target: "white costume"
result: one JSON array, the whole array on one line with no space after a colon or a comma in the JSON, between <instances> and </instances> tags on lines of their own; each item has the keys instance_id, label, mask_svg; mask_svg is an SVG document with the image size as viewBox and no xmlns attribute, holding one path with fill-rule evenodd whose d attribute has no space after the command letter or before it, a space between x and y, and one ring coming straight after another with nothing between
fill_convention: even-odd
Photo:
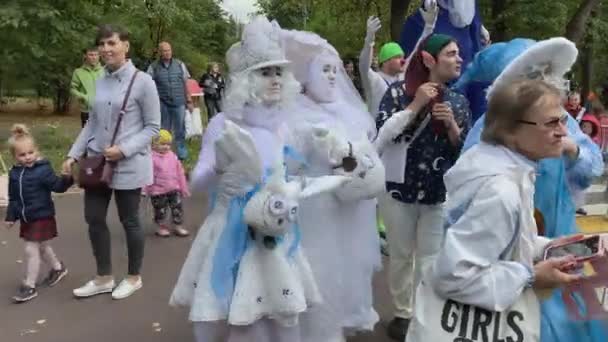
<instances>
[{"instance_id":1,"label":"white costume","mask_svg":"<svg viewBox=\"0 0 608 342\"><path fill-rule=\"evenodd\" d=\"M295 118L288 122L294 147L306 158L307 165L299 172L308 176L315 176L336 174L351 175L353 179L338 190L300 203L300 226L302 230L302 245L309 259L324 300L323 304L312 309L301 317L301 329L307 329L300 340L320 342L339 340L343 334L363 330L372 330L379 317L373 308L372 295L372 279L374 272L381 267L379 240L376 228L375 197L384 191L384 168L370 140L375 136L375 125L364 104L348 77L337 52L328 42L314 33L295 31L283 31L287 58L292 61L296 79L304 85L305 93L297 97ZM347 163L356 159L356 168L352 171ZM308 142L312 130L314 137L313 149Z\"/></svg>"},{"instance_id":2,"label":"white costume","mask_svg":"<svg viewBox=\"0 0 608 342\"><path fill-rule=\"evenodd\" d=\"M245 27L241 42L232 46L226 54L231 73L231 80L227 92L226 112L219 114L212 119L205 134L198 164L193 173L193 186L213 193L213 206L191 247L170 300L171 305L185 305L191 307L189 319L194 322L196 339L201 342L292 341L290 333L296 331L299 315L322 300L309 265L299 243L299 230L296 223L299 200L343 185L349 178L342 176L333 176L287 182L282 164L284 151L284 120L289 112L288 107L299 90L299 85L290 72L279 67L288 64L279 40L280 29L276 23L270 23L264 18L257 18Z\"/></svg>"},{"instance_id":3,"label":"white costume","mask_svg":"<svg viewBox=\"0 0 608 342\"><path fill-rule=\"evenodd\" d=\"M457 302L458 308L466 304L482 308L486 326L481 335L487 336L488 324L493 324L490 330L495 338L506 341L518 335L521 340L539 341L540 331L540 313L538 301L530 283L533 278L533 261L539 259L549 240L537 235L533 211L534 184L536 175L536 164L523 156L503 146L495 146L483 142L465 152L445 176L446 187L451 195L446 206L448 215L445 242L431 271L427 273L417 292L415 314L408 332L406 342L443 341L459 333L463 340L478 340L480 309L468 307L461 316L447 299ZM475 315L473 329L468 329L467 321L469 310ZM451 329L452 324L460 326L460 330ZM518 319L511 319L514 312L518 315Z\"/></svg>"}]
</instances>

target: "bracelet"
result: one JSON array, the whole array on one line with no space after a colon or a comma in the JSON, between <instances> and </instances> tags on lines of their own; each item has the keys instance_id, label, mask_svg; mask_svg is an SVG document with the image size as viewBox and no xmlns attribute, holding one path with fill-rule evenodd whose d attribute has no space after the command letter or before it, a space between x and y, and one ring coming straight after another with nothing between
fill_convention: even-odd
<instances>
[{"instance_id":1,"label":"bracelet","mask_svg":"<svg viewBox=\"0 0 608 342\"><path fill-rule=\"evenodd\" d=\"M525 285L525 288L532 288L535 282L536 278L535 279L535 274L533 269L527 266L525 266L529 273L529 276Z\"/></svg>"}]
</instances>

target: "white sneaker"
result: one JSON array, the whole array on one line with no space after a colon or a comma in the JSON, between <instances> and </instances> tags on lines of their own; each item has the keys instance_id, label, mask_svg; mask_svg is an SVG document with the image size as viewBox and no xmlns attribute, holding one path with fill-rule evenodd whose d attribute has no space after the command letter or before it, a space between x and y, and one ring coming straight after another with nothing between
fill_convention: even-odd
<instances>
[{"instance_id":1,"label":"white sneaker","mask_svg":"<svg viewBox=\"0 0 608 342\"><path fill-rule=\"evenodd\" d=\"M142 288L143 284L140 277L137 282L133 284L125 279L124 278L112 293L112 298L116 300L124 299L132 295L133 293Z\"/></svg>"},{"instance_id":2,"label":"white sneaker","mask_svg":"<svg viewBox=\"0 0 608 342\"><path fill-rule=\"evenodd\" d=\"M81 287L73 290L74 296L82 298L96 295L104 293L108 293L112 292L112 291L115 286L114 280L104 283L98 285L93 279Z\"/></svg>"}]
</instances>

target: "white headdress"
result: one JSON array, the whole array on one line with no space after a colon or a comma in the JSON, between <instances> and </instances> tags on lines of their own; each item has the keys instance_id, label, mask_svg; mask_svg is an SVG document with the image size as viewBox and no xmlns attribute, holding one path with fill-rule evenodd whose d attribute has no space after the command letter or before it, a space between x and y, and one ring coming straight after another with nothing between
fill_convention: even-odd
<instances>
[{"instance_id":1,"label":"white headdress","mask_svg":"<svg viewBox=\"0 0 608 342\"><path fill-rule=\"evenodd\" d=\"M531 46L510 62L502 72L496 79L488 91L488 97L491 96L492 90L501 84L511 82L515 80L523 78L534 79L542 79L550 83L559 88L563 87L562 83L564 82L564 75L571 69L575 62L578 54L578 51L575 44L567 39L562 37L557 37L537 42Z\"/></svg>"},{"instance_id":2,"label":"white headdress","mask_svg":"<svg viewBox=\"0 0 608 342\"><path fill-rule=\"evenodd\" d=\"M255 98L254 89L255 77L251 76L253 71L272 66L286 66L291 63L286 58L280 35L281 29L276 21L269 22L264 16L258 16L244 27L241 41L232 45L226 53L226 60L230 73L224 103L226 115L235 119L240 119L242 115L242 109L247 104L253 105L261 100ZM282 88L282 105L290 103L300 90L300 86L290 72L285 72Z\"/></svg>"},{"instance_id":3,"label":"white headdress","mask_svg":"<svg viewBox=\"0 0 608 342\"><path fill-rule=\"evenodd\" d=\"M343 64L337 51L331 44L317 34L309 32L292 30L282 30L282 36L287 58L292 62L292 66L296 79L305 86L310 79L313 71L311 64L326 60L329 58L335 59L338 70L336 78L336 96L340 113L346 120L350 124L354 123L367 130L375 130L375 125L371 119L371 115L366 111L366 106L345 70ZM327 106L336 107L331 105Z\"/></svg>"},{"instance_id":4,"label":"white headdress","mask_svg":"<svg viewBox=\"0 0 608 342\"><path fill-rule=\"evenodd\" d=\"M233 44L226 54L226 58L229 69L231 73L237 73L250 71L270 66L279 66L289 64L289 61L285 57L285 53L280 40L280 33L281 29L276 21L270 22L263 16L258 16L251 22L244 27L240 42Z\"/></svg>"}]
</instances>

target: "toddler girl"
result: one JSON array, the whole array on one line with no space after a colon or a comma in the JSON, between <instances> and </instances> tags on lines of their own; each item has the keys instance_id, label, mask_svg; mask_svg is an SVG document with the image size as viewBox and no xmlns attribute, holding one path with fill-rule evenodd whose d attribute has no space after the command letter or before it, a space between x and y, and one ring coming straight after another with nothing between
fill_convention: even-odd
<instances>
[{"instance_id":1,"label":"toddler girl","mask_svg":"<svg viewBox=\"0 0 608 342\"><path fill-rule=\"evenodd\" d=\"M161 129L158 135L153 141L153 154L152 152L154 183L144 188L144 192L151 197L152 206L154 207L154 221L158 224L158 228L155 234L161 237L169 237L171 233L167 225L164 224L167 214L168 208L171 212L172 219L174 226L173 231L175 235L183 237L189 235L189 232L183 228L183 216L182 197L186 197L190 196L183 167L177 156L171 151L172 137L171 133L167 130Z\"/></svg>"},{"instance_id":2,"label":"toddler girl","mask_svg":"<svg viewBox=\"0 0 608 342\"><path fill-rule=\"evenodd\" d=\"M26 271L26 276L17 293L13 298L16 303L25 302L37 297L36 283L42 259L49 265L51 269L43 284L54 287L69 272L55 254L49 241L57 236L57 230L55 218L55 210L51 194L53 192L65 192L74 183L71 175L56 176L49 161L41 158L33 137L29 133L27 127L21 124L15 124L11 130L12 134L8 142L9 148L16 162L9 173L9 202L5 222L7 228L11 228L18 219L20 223L20 237L25 241Z\"/></svg>"}]
</instances>

